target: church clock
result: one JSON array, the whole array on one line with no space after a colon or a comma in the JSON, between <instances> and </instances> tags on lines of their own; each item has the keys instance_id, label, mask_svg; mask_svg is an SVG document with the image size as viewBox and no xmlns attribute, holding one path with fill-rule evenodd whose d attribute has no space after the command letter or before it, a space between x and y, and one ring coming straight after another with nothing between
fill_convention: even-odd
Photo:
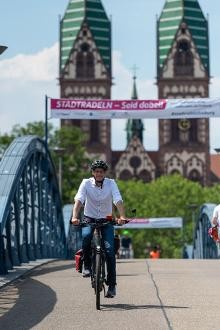
<instances>
[{"instance_id":1,"label":"church clock","mask_svg":"<svg viewBox=\"0 0 220 330\"><path fill-rule=\"evenodd\" d=\"M190 120L186 119L180 119L178 122L178 128L182 131L187 131L191 128L191 124Z\"/></svg>"}]
</instances>

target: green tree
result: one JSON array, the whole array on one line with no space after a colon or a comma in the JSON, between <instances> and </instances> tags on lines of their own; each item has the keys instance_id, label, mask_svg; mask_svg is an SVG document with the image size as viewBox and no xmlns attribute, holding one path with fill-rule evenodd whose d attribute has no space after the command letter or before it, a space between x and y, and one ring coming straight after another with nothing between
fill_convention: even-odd
<instances>
[{"instance_id":1,"label":"green tree","mask_svg":"<svg viewBox=\"0 0 220 330\"><path fill-rule=\"evenodd\" d=\"M88 174L88 166L89 162L85 152L85 137L77 127L64 127L60 129L54 129L53 125L49 122L48 127L48 146L58 174L59 162L59 156L62 160L62 193L64 203L72 203L76 191L80 182L84 176ZM43 139L45 135L45 124L43 121L28 123L23 127L19 125L14 125L10 134L0 135L0 156L4 151L16 137L27 135L36 135ZM53 151L56 148L63 148L63 153L59 155Z\"/></svg>"},{"instance_id":2,"label":"green tree","mask_svg":"<svg viewBox=\"0 0 220 330\"><path fill-rule=\"evenodd\" d=\"M205 199L207 203L212 203L219 204L220 202L220 184L215 184L214 186L210 187L204 187L204 191Z\"/></svg>"},{"instance_id":3,"label":"green tree","mask_svg":"<svg viewBox=\"0 0 220 330\"><path fill-rule=\"evenodd\" d=\"M191 243L193 230L192 225L192 212L189 206L194 203L199 206L205 202L206 198L204 188L199 184L186 179L179 175L172 175L168 176L162 176L153 182L145 184L137 181L120 181L119 184L125 203L128 213L131 208L137 208L137 217L143 218L158 217L182 217L184 222L183 231L176 229L156 229L138 230L130 231L134 246L135 256L140 257L144 257L145 255L144 248L149 241L153 246L159 244L161 247L163 257L180 257L181 255L183 242Z\"/></svg>"},{"instance_id":4,"label":"green tree","mask_svg":"<svg viewBox=\"0 0 220 330\"><path fill-rule=\"evenodd\" d=\"M19 125L18 124L13 126L11 131L10 133L6 133L2 135L0 133L0 154L4 152L15 138L26 135L35 135L41 138L44 138L45 132L45 123L42 121L38 121L40 122L27 123L25 127L23 127ZM53 125L49 123L48 126L49 138L51 138L53 133Z\"/></svg>"},{"instance_id":5,"label":"green tree","mask_svg":"<svg viewBox=\"0 0 220 330\"><path fill-rule=\"evenodd\" d=\"M72 203L76 192L81 181L85 177L89 175L88 170L89 160L86 156L85 149L85 135L82 134L80 129L76 127L69 127L67 126L60 129L55 130L54 134L49 143L51 152L57 169L59 165L59 157L62 157L62 195L64 203ZM55 152L56 148L63 150L60 154Z\"/></svg>"},{"instance_id":6,"label":"green tree","mask_svg":"<svg viewBox=\"0 0 220 330\"><path fill-rule=\"evenodd\" d=\"M27 123L25 127L19 126L21 125L15 125L12 130L12 131L16 138L17 137L27 135L35 135L41 138L44 138L45 134L45 123L42 121L34 121L36 122ZM48 123L48 130L49 140L52 136L53 132L54 129L52 124L50 123Z\"/></svg>"},{"instance_id":7,"label":"green tree","mask_svg":"<svg viewBox=\"0 0 220 330\"><path fill-rule=\"evenodd\" d=\"M14 136L6 134L2 135L0 135L0 161L5 151L12 141L13 141L14 137Z\"/></svg>"}]
</instances>

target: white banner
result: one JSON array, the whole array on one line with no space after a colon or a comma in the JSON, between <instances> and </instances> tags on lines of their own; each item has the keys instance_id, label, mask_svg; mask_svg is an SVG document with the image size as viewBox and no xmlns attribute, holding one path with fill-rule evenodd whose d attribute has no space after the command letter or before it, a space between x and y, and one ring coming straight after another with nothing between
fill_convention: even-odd
<instances>
[{"instance_id":1,"label":"white banner","mask_svg":"<svg viewBox=\"0 0 220 330\"><path fill-rule=\"evenodd\" d=\"M166 228L182 228L183 226L183 219L180 217L172 217L168 218L156 218L136 219L131 219L130 222L125 225L123 225L123 228L138 229L149 228L147 229L161 228L159 229ZM116 227L116 229L119 229L119 227Z\"/></svg>"},{"instance_id":2,"label":"white banner","mask_svg":"<svg viewBox=\"0 0 220 330\"><path fill-rule=\"evenodd\" d=\"M50 99L51 118L68 119L96 119L137 118L156 118L161 119L192 118L201 118L220 117L220 98L201 98L197 99L172 99L150 100L87 100L65 99Z\"/></svg>"}]
</instances>

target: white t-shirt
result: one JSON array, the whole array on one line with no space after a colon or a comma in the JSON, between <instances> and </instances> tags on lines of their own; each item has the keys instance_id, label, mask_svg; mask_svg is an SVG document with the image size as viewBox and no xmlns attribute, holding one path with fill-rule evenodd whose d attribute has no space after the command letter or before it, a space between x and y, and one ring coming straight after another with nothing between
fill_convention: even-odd
<instances>
[{"instance_id":1,"label":"white t-shirt","mask_svg":"<svg viewBox=\"0 0 220 330\"><path fill-rule=\"evenodd\" d=\"M83 204L85 204L84 211L85 216L98 219L99 218L105 218L107 216L112 214L112 203L116 204L120 201L122 201L122 198L115 180L107 178L105 178L102 187L103 188L99 187L95 184L95 180L92 176L91 178L83 180L75 197L75 200L79 200Z\"/></svg>"},{"instance_id":2,"label":"white t-shirt","mask_svg":"<svg viewBox=\"0 0 220 330\"><path fill-rule=\"evenodd\" d=\"M213 215L213 219L214 217L217 218L218 225L220 225L220 204L218 205L214 208Z\"/></svg>"}]
</instances>

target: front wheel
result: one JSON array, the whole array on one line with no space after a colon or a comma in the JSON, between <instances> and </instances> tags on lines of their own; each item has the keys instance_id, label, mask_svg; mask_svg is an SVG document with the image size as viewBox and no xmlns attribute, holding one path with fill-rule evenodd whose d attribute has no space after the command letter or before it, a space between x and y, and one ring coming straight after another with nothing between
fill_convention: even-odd
<instances>
[{"instance_id":1,"label":"front wheel","mask_svg":"<svg viewBox=\"0 0 220 330\"><path fill-rule=\"evenodd\" d=\"M100 253L97 253L96 256L96 269L95 284L96 300L96 309L99 310L100 310L100 295L101 287L100 289L101 281L101 257Z\"/></svg>"}]
</instances>

